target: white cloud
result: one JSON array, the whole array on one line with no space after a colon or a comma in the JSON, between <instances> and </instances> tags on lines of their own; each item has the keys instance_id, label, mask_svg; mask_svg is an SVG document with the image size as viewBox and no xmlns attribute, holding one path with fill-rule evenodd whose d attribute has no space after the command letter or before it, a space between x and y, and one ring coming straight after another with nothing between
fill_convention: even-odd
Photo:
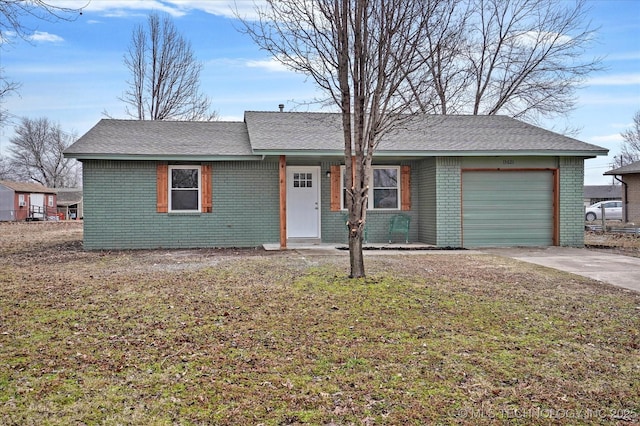
<instances>
[{"instance_id":1,"label":"white cloud","mask_svg":"<svg viewBox=\"0 0 640 426\"><path fill-rule=\"evenodd\" d=\"M291 72L291 70L286 67L281 63L273 58L262 60L250 60L246 62L246 65L251 68L259 68L264 69L268 71L275 72Z\"/></svg>"},{"instance_id":2,"label":"white cloud","mask_svg":"<svg viewBox=\"0 0 640 426\"><path fill-rule=\"evenodd\" d=\"M16 36L17 34L13 31L5 31L1 33L0 34L0 47L1 45L10 43Z\"/></svg>"},{"instance_id":3,"label":"white cloud","mask_svg":"<svg viewBox=\"0 0 640 426\"><path fill-rule=\"evenodd\" d=\"M205 65L208 67L217 68L231 68L235 69L246 68L259 69L276 73L291 73L299 75L303 75L288 68L276 59L272 57L268 59L258 59L236 58L217 58L206 61Z\"/></svg>"},{"instance_id":4,"label":"white cloud","mask_svg":"<svg viewBox=\"0 0 640 426\"><path fill-rule=\"evenodd\" d=\"M608 105L621 106L634 106L634 107L638 105L638 97L631 93L624 96L617 96L616 94L606 95L589 94L581 95L578 103L582 106L591 105L604 106Z\"/></svg>"},{"instance_id":5,"label":"white cloud","mask_svg":"<svg viewBox=\"0 0 640 426\"><path fill-rule=\"evenodd\" d=\"M626 129L632 126L634 124L631 122L622 123L618 122L614 122L609 125L610 128L619 129Z\"/></svg>"},{"instance_id":6,"label":"white cloud","mask_svg":"<svg viewBox=\"0 0 640 426\"><path fill-rule=\"evenodd\" d=\"M639 60L640 60L640 51L636 51L632 52L624 52L605 56L605 60L616 61Z\"/></svg>"},{"instance_id":7,"label":"white cloud","mask_svg":"<svg viewBox=\"0 0 640 426\"><path fill-rule=\"evenodd\" d=\"M262 4L265 0L248 1L222 0L102 0L93 0L86 3L86 7L83 7L83 11L90 12L103 12L105 16L120 17L136 15L135 11L158 11L165 12L175 17L185 16L190 10L200 10L210 14L234 18L235 16L234 11L238 11L241 16L249 17L254 15L255 4ZM78 0L58 0L49 2L59 7L78 8Z\"/></svg>"},{"instance_id":8,"label":"white cloud","mask_svg":"<svg viewBox=\"0 0 640 426\"><path fill-rule=\"evenodd\" d=\"M634 85L640 85L640 73L627 73L625 74L613 74L605 76L591 78L587 82L588 85L611 86Z\"/></svg>"},{"instance_id":9,"label":"white cloud","mask_svg":"<svg viewBox=\"0 0 640 426\"><path fill-rule=\"evenodd\" d=\"M168 3L171 3L184 10L201 10L209 14L234 18L236 10L242 16L252 15L254 10L254 1L248 1L218 0L217 1L203 0L168 0Z\"/></svg>"},{"instance_id":10,"label":"white cloud","mask_svg":"<svg viewBox=\"0 0 640 426\"><path fill-rule=\"evenodd\" d=\"M573 39L569 36L557 33L550 32L536 31L528 31L522 34L518 37L522 42L530 46L541 46L554 44L555 45L562 45L570 42Z\"/></svg>"},{"instance_id":11,"label":"white cloud","mask_svg":"<svg viewBox=\"0 0 640 426\"><path fill-rule=\"evenodd\" d=\"M236 14L246 19L250 19L256 17L256 7L260 8L266 5L266 0L217 0L213 1L209 0L167 0L167 3L173 4L183 10L200 10L210 14L232 18L236 18Z\"/></svg>"},{"instance_id":12,"label":"white cloud","mask_svg":"<svg viewBox=\"0 0 640 426\"><path fill-rule=\"evenodd\" d=\"M49 2L54 6L74 9L80 7L85 12L103 12L107 16L123 17L131 15L131 11L156 11L165 12L175 17L183 16L187 13L181 8L174 5L171 3L182 3L180 2L171 2L156 0L96 0L80 2L76 0L59 0Z\"/></svg>"},{"instance_id":13,"label":"white cloud","mask_svg":"<svg viewBox=\"0 0 640 426\"><path fill-rule=\"evenodd\" d=\"M28 37L28 40L36 42L46 42L57 43L65 41L63 38L57 35L46 32L39 31L35 31L33 34Z\"/></svg>"},{"instance_id":14,"label":"white cloud","mask_svg":"<svg viewBox=\"0 0 640 426\"><path fill-rule=\"evenodd\" d=\"M589 142L596 144L611 143L613 143L622 142L623 140L622 136L618 133L614 134L596 136L593 136L589 138Z\"/></svg>"}]
</instances>

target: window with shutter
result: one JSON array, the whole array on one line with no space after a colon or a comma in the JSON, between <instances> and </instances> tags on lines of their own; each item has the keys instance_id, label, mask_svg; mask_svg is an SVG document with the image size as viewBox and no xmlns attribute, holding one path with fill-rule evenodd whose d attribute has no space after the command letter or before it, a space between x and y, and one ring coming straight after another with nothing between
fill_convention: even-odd
<instances>
[{"instance_id":1,"label":"window with shutter","mask_svg":"<svg viewBox=\"0 0 640 426\"><path fill-rule=\"evenodd\" d=\"M406 211L411 210L411 168L409 165L401 166L401 210Z\"/></svg>"},{"instance_id":2,"label":"window with shutter","mask_svg":"<svg viewBox=\"0 0 640 426\"><path fill-rule=\"evenodd\" d=\"M407 211L411 210L411 168L407 165L402 166L372 166L371 187L369 193L369 202L368 209L373 210L387 209L388 210L402 210ZM345 166L331 166L330 172L331 178L331 211L338 211L345 208L344 196L345 192L344 181Z\"/></svg>"},{"instance_id":3,"label":"window with shutter","mask_svg":"<svg viewBox=\"0 0 640 426\"><path fill-rule=\"evenodd\" d=\"M197 212L208 213L212 212L212 178L211 165L177 165L157 164L157 213L180 212Z\"/></svg>"},{"instance_id":4,"label":"window with shutter","mask_svg":"<svg viewBox=\"0 0 640 426\"><path fill-rule=\"evenodd\" d=\"M157 213L168 213L168 164L157 164L157 182L156 186L157 194Z\"/></svg>"}]
</instances>

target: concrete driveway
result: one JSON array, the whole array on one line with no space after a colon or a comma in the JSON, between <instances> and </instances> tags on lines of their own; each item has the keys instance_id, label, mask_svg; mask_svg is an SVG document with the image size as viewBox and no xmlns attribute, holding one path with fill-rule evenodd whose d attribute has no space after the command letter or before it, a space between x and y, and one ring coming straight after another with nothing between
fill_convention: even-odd
<instances>
[{"instance_id":1,"label":"concrete driveway","mask_svg":"<svg viewBox=\"0 0 640 426\"><path fill-rule=\"evenodd\" d=\"M585 249L562 247L548 247L544 248L494 248L482 250L484 252L520 260L576 274L628 289L640 292L640 258L607 253Z\"/></svg>"}]
</instances>

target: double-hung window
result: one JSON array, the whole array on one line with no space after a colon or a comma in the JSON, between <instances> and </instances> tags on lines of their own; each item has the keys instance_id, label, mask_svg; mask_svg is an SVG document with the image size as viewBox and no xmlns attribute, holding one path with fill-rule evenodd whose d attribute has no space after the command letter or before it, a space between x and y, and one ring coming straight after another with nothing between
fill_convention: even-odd
<instances>
[{"instance_id":1,"label":"double-hung window","mask_svg":"<svg viewBox=\"0 0 640 426\"><path fill-rule=\"evenodd\" d=\"M399 167L390 167L374 166L372 171L373 175L370 181L373 185L370 185L372 193L369 194L369 207L375 209L399 209L399 197L400 187L399 189L400 178Z\"/></svg>"},{"instance_id":2,"label":"double-hung window","mask_svg":"<svg viewBox=\"0 0 640 426\"><path fill-rule=\"evenodd\" d=\"M373 210L385 209L392 210L396 210L400 209L400 166L372 166L372 173L369 179L368 209ZM346 184L345 167L341 166L342 184L342 209L346 209L346 195L347 197Z\"/></svg>"},{"instance_id":3,"label":"double-hung window","mask_svg":"<svg viewBox=\"0 0 640 426\"><path fill-rule=\"evenodd\" d=\"M201 167L188 165L171 165L168 167L169 175L169 212L201 212Z\"/></svg>"}]
</instances>

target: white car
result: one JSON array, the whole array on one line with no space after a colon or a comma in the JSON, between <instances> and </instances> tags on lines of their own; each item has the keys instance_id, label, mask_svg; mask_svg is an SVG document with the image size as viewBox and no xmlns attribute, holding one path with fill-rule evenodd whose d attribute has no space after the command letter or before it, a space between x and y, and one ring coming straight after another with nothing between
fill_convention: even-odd
<instances>
[{"instance_id":1,"label":"white car","mask_svg":"<svg viewBox=\"0 0 640 426\"><path fill-rule=\"evenodd\" d=\"M596 220L601 219L602 213L602 206L604 206L605 212L605 219L615 219L622 220L622 200L609 200L596 203L586 208L585 213L585 217L586 221L592 221Z\"/></svg>"}]
</instances>

